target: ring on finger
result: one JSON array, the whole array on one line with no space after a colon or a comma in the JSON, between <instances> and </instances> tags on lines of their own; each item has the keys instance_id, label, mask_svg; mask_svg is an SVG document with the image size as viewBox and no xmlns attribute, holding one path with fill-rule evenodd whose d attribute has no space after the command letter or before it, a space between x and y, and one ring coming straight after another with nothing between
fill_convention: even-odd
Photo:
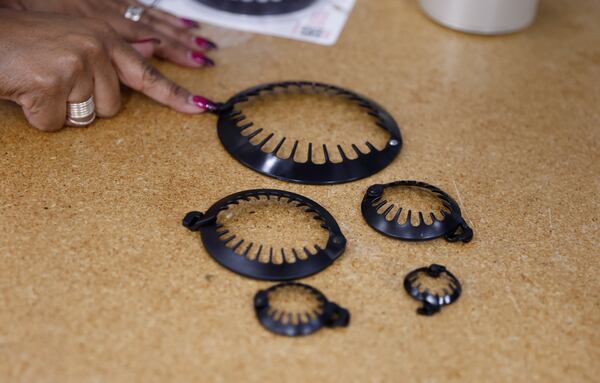
<instances>
[{"instance_id":1,"label":"ring on finger","mask_svg":"<svg viewBox=\"0 0 600 383\"><path fill-rule=\"evenodd\" d=\"M77 126L81 127L89 125L94 121L96 117L95 110L95 104L93 94L86 101L78 103L67 103L67 117L66 119L67 125L73 126Z\"/></svg>"},{"instance_id":2,"label":"ring on finger","mask_svg":"<svg viewBox=\"0 0 600 383\"><path fill-rule=\"evenodd\" d=\"M129 20L135 22L139 22L141 19L145 10L145 8L141 6L128 6L124 14L124 17Z\"/></svg>"}]
</instances>

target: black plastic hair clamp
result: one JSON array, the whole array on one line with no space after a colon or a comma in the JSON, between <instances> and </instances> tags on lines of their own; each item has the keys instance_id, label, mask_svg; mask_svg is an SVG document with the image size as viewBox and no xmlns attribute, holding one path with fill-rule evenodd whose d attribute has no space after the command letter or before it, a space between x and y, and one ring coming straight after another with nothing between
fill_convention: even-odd
<instances>
[{"instance_id":1,"label":"black plastic hair clamp","mask_svg":"<svg viewBox=\"0 0 600 383\"><path fill-rule=\"evenodd\" d=\"M404 287L408 294L415 299L423 303L422 307L417 309L417 313L421 315L430 316L439 312L444 305L448 305L454 302L460 297L462 289L461 285L458 279L443 266L437 264L433 264L428 267L424 267L414 270L407 275L404 280ZM448 281L447 286L443 288L441 292L431 292L427 287L423 286L419 276L423 273L433 278L438 278L445 276Z\"/></svg>"},{"instance_id":2,"label":"black plastic hair clamp","mask_svg":"<svg viewBox=\"0 0 600 383\"><path fill-rule=\"evenodd\" d=\"M398 181L385 184L378 184L370 186L364 196L361 206L362 215L368 224L377 231L385 235L402 240L417 241L429 240L443 236L449 242L461 241L466 243L472 240L473 232L462 217L460 207L448 194L436 187L423 182L415 181ZM394 216L388 219L388 217L394 208L395 204L389 204L387 208L381 212L379 211L389 202L383 198L385 189L396 187L416 187L430 192L438 199L445 208L440 210L441 220L432 213L430 215L432 222L431 224L426 223L422 212L418 212L420 222L415 226L411 223L412 211L407 211L405 222L398 222L403 208L399 207Z\"/></svg>"},{"instance_id":3,"label":"black plastic hair clamp","mask_svg":"<svg viewBox=\"0 0 600 383\"><path fill-rule=\"evenodd\" d=\"M195 0L213 8L230 13L250 15L276 15L285 14L298 11L306 8L313 4L317 0Z\"/></svg>"},{"instance_id":4,"label":"black plastic hair clamp","mask_svg":"<svg viewBox=\"0 0 600 383\"><path fill-rule=\"evenodd\" d=\"M311 334L325 327L331 328L348 326L350 321L350 314L348 310L327 299L320 291L313 287L305 284L297 283L281 283L273 286L265 290L261 290L257 292L254 298L254 305L257 317L259 321L265 328L274 333L287 336L302 336ZM313 308L309 311L301 313L294 313L282 311L272 306L269 298L272 293L285 289L297 289L312 296L318 303L317 307Z\"/></svg>"},{"instance_id":5,"label":"black plastic hair clamp","mask_svg":"<svg viewBox=\"0 0 600 383\"><path fill-rule=\"evenodd\" d=\"M215 112L218 116L218 135L225 149L237 160L244 165L262 174L285 181L307 184L334 184L352 181L367 177L381 170L390 164L399 153L402 146L402 139L399 127L391 115L375 102L353 92L336 86L321 83L305 81L287 81L256 86L241 92L231 98L226 103L218 104ZM324 163L315 163L313 157L313 143L308 144L307 161L301 162L294 159L299 143L298 139L294 142L290 154L283 158L278 155L287 138L283 136L269 153L262 150L275 135L271 133L257 143L251 143L252 138L263 132L263 128L254 127L254 122L248 120L240 104L257 97L284 89L290 91L297 89L298 91L309 90L344 98L356 104L374 119L374 124L388 132L389 138L384 148L380 150L368 141L364 142L369 152L362 152L355 144L351 146L357 158L349 158L340 145L333 149L324 144L322 147L325 159ZM342 162L332 162L329 150L337 150L342 158Z\"/></svg>"},{"instance_id":6,"label":"black plastic hair clamp","mask_svg":"<svg viewBox=\"0 0 600 383\"><path fill-rule=\"evenodd\" d=\"M333 263L344 252L346 240L333 216L324 208L309 198L287 191L272 189L257 189L239 192L226 197L212 205L205 213L194 211L187 213L181 224L190 230L200 232L203 244L210 256L223 266L232 271L241 275L256 279L278 281L284 281L303 278L321 271ZM231 205L237 205L242 201L258 200L262 197L287 202L292 207L303 209L307 213L312 214L314 219L321 222L321 227L330 232L325 249L315 245L316 252L312 253L305 247L302 251L290 250L288 256L293 255L294 262L287 262L285 258L285 249L266 248L261 245L236 236L217 222L217 216L221 212L229 209ZM281 263L272 262L276 251L280 253L283 259ZM259 262L260 254L268 254L269 262ZM244 251L236 252L239 248Z\"/></svg>"}]
</instances>

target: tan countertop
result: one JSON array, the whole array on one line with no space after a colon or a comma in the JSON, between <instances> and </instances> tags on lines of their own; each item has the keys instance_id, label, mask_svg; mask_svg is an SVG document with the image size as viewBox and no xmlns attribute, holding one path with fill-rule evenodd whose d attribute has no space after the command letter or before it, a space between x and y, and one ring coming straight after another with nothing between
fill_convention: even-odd
<instances>
[{"instance_id":1,"label":"tan countertop","mask_svg":"<svg viewBox=\"0 0 600 383\"><path fill-rule=\"evenodd\" d=\"M375 99L398 119L406 143L393 165L371 178L344 185L319 187L289 184L264 177L238 164L220 147L212 115L191 117L174 113L139 95L128 95L123 112L115 119L98 121L93 127L45 135L27 126L18 108L3 102L0 112L0 382L254 381L524 381L597 381L600 371L600 250L600 2L589 0L571 1L543 0L536 23L524 32L501 37L477 37L447 30L427 20L412 0L359 0L338 45L327 47L209 28L207 33L225 47L213 55L219 66L199 72L160 62L159 69L189 88L220 101L258 83L292 79L318 80L343 86ZM203 210L228 193L255 187L273 187L299 192L320 202L336 217L349 242L345 254L329 269L305 280L353 312L349 328L323 331L307 338L287 339L265 332L256 321L251 303L255 291L270 284L245 279L220 267L206 254L197 237L179 224L187 210ZM456 198L476 233L469 245L444 242L408 243L385 238L369 228L360 217L359 204L367 185L396 179L418 179L437 185ZM415 315L416 304L401 288L405 273L433 262L444 264L462 280L465 293L458 302L431 319ZM309 129L320 112L290 107L286 115Z\"/></svg>"}]
</instances>

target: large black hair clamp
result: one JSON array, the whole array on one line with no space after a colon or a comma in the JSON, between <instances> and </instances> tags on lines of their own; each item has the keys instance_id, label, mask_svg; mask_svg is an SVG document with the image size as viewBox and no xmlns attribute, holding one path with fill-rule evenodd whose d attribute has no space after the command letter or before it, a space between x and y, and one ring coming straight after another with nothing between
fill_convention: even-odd
<instances>
[{"instance_id":1,"label":"large black hair clamp","mask_svg":"<svg viewBox=\"0 0 600 383\"><path fill-rule=\"evenodd\" d=\"M333 216L324 208L309 198L287 191L272 189L258 189L239 192L226 197L212 205L205 213L194 211L188 213L183 220L183 225L191 231L199 231L204 245L210 256L227 269L244 276L264 280L283 281L303 278L321 271L333 263L344 252L346 240ZM295 208L301 209L321 223L320 227L328 231L328 240L324 249L315 244L316 251L312 252L304 246L302 250L266 247L247 238L240 238L217 222L217 217L220 212L227 210L233 205L238 205L242 201L260 200L261 197L285 202L290 209ZM267 256L267 262L261 262L262 254ZM276 257L280 262L275 262Z\"/></svg>"},{"instance_id":2,"label":"large black hair clamp","mask_svg":"<svg viewBox=\"0 0 600 383\"><path fill-rule=\"evenodd\" d=\"M367 223L378 232L397 239L415 241L429 240L443 236L447 240L451 242L461 241L467 243L473 238L473 231L462 218L460 207L448 194L436 187L423 182L413 181L398 181L385 184L377 184L369 187L363 199L361 206L362 214ZM403 208L400 206L391 218L389 217L395 206L383 198L385 188L408 187L418 188L432 193L444 207L440 211L442 219L438 219L433 212L429 214L433 223L426 223L422 212L418 212L419 222L416 226L412 224L411 219L413 213L410 209L406 215L406 221L398 222ZM386 209L380 211L387 205Z\"/></svg>"},{"instance_id":3,"label":"large black hair clamp","mask_svg":"<svg viewBox=\"0 0 600 383\"><path fill-rule=\"evenodd\" d=\"M254 298L254 306L258 320L266 329L279 335L292 336L301 336L311 334L324 327L345 327L349 325L350 319L349 311L330 301L318 290L308 285L299 283L282 283L257 292ZM284 293L295 295L291 304L292 308L288 308L285 304L277 304L272 297Z\"/></svg>"},{"instance_id":4,"label":"large black hair clamp","mask_svg":"<svg viewBox=\"0 0 600 383\"><path fill-rule=\"evenodd\" d=\"M231 13L251 15L274 15L285 14L298 11L306 8L316 2L316 0L195 0L206 5L219 10Z\"/></svg>"},{"instance_id":5,"label":"large black hair clamp","mask_svg":"<svg viewBox=\"0 0 600 383\"><path fill-rule=\"evenodd\" d=\"M321 83L302 81L288 81L257 86L241 92L234 96L225 103L220 105L216 111L218 115L218 135L225 149L237 160L246 166L260 173L285 181L309 184L334 184L347 182L367 177L381 170L391 163L401 150L402 139L398 125L390 114L373 101L348 90ZM274 136L273 132L257 143L251 143L252 138L263 132L263 128L254 127L254 122L247 119L241 104L255 98L284 89L290 92L313 91L336 97L341 97L356 104L372 117L374 124L387 132L389 136L385 147L379 150L368 141L364 142L369 152L363 152L355 145L351 146L357 157L351 159L339 144L336 148L342 158L341 162L333 162L330 157L330 149L323 143L324 163L315 163L313 156L313 143L308 144L307 161L299 162L295 157L299 141L294 142L290 153L285 159L278 155L287 138L283 137L269 152L261 150Z\"/></svg>"}]
</instances>

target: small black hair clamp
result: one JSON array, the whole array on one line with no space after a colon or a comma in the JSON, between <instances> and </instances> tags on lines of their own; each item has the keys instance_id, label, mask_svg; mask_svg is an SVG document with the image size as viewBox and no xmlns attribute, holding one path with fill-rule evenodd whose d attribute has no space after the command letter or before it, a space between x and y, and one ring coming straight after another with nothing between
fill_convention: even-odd
<instances>
[{"instance_id":1,"label":"small black hair clamp","mask_svg":"<svg viewBox=\"0 0 600 383\"><path fill-rule=\"evenodd\" d=\"M458 279L443 266L437 264L433 264L428 267L424 267L414 270L407 275L404 280L404 287L408 294L415 299L423 302L423 306L417 309L417 313L421 315L429 316L433 315L441 310L442 306L450 304L454 302L460 297L462 289L461 285ZM439 292L430 292L427 287L423 287L421 279L421 274L425 274L430 277L435 278L445 277L448 281L448 285Z\"/></svg>"},{"instance_id":2,"label":"small black hair clamp","mask_svg":"<svg viewBox=\"0 0 600 383\"><path fill-rule=\"evenodd\" d=\"M259 290L254 297L254 305L257 317L260 323L268 330L279 335L290 336L302 336L311 334L319 330L323 327L331 328L348 326L350 321L350 314L348 310L328 300L320 291L309 285L293 282L288 282L275 285L265 290ZM290 312L285 309L272 304L270 298L272 294L284 291L282 290L295 291L308 297L308 301L313 300L313 306L307 309L303 312Z\"/></svg>"}]
</instances>

